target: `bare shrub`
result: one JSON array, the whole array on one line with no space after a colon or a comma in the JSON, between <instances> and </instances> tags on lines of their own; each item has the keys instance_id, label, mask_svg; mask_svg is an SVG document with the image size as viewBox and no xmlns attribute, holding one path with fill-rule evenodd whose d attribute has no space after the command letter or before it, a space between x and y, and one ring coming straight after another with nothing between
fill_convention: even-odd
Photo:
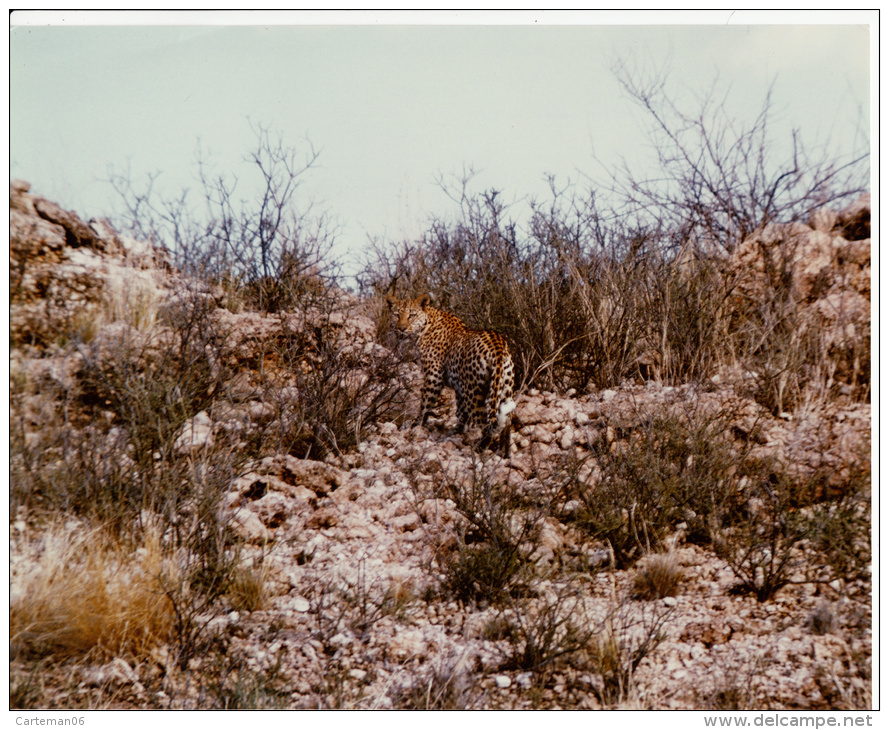
<instances>
[{"instance_id":1,"label":"bare shrub","mask_svg":"<svg viewBox=\"0 0 889 730\"><path fill-rule=\"evenodd\" d=\"M276 663L258 671L229 656L219 656L212 662L205 680L211 702L209 707L213 709L234 710L258 710L287 709L291 707L291 697L281 672L281 661L279 657Z\"/></svg>"},{"instance_id":2,"label":"bare shrub","mask_svg":"<svg viewBox=\"0 0 889 730\"><path fill-rule=\"evenodd\" d=\"M428 678L422 677L408 689L396 693L393 697L393 706L399 709L432 710L465 710L478 708L483 693L477 688L477 680L466 669L461 667L459 658L447 657L433 666Z\"/></svg>"},{"instance_id":3,"label":"bare shrub","mask_svg":"<svg viewBox=\"0 0 889 730\"><path fill-rule=\"evenodd\" d=\"M745 247L748 254L752 243L763 272L751 275L739 270L742 285L732 295L732 321L738 357L756 377L752 396L774 414L794 410L809 399L825 400L844 393L866 401L870 391L870 338L869 303L858 294L841 266L830 297L813 303L809 300L823 293L832 279L829 273L804 286L800 285L799 269L804 258L806 234L776 227L748 241Z\"/></svg>"},{"instance_id":4,"label":"bare shrub","mask_svg":"<svg viewBox=\"0 0 889 730\"><path fill-rule=\"evenodd\" d=\"M460 219L454 224L442 219L434 219L422 240L402 243L392 251L376 241L358 279L361 291L393 293L403 297L432 292L438 306L453 312L474 329L492 329L506 336L515 355L518 380L554 384L561 374L556 363L571 355L565 341L576 337L580 313L570 300L569 282L566 277L571 261L571 243L558 237L562 233L577 236L577 232L545 232L541 223L540 240L524 236L510 217L510 208L495 189L474 195L469 188L473 174L471 170L455 184L441 180L442 187L459 205Z\"/></svg>"},{"instance_id":5,"label":"bare shrub","mask_svg":"<svg viewBox=\"0 0 889 730\"><path fill-rule=\"evenodd\" d=\"M540 672L550 668L554 663L587 648L595 636L595 629L590 626L581 612L582 604L581 595L577 585L558 586L553 594L547 593L535 600L525 598L512 600L508 608L503 609L501 615L505 620L509 648L503 664L503 669L517 669Z\"/></svg>"},{"instance_id":6,"label":"bare shrub","mask_svg":"<svg viewBox=\"0 0 889 730\"><path fill-rule=\"evenodd\" d=\"M744 242L774 223L807 223L817 209L849 203L867 190L869 171L868 143L856 140L835 152L828 145L805 147L798 129L790 130L786 154L778 151L771 92L748 124L739 124L715 82L696 102L696 108L686 108L677 102L681 92L673 85L666 70L649 74L620 60L613 69L626 94L644 111L650 123L649 136L661 175L643 179L625 164L606 175L605 189L615 202L615 209L641 227L666 233L658 239L660 250L683 250L715 267L722 281L701 300L685 299L712 309L715 304L723 310L708 318L714 325L699 332L708 342L719 343L699 372L712 372L712 364L739 361L758 375L756 398L775 414L798 406L805 388L817 387L827 396L839 362L849 358L857 397L867 397L859 379L869 346L869 333L862 333L850 354L835 346L815 318L803 316L803 303L791 286L791 269L796 259L798 241L791 236L774 248L775 256L762 250L766 287L747 301L736 288L743 273L726 268L727 258ZM693 335L694 327L679 329Z\"/></svg>"},{"instance_id":7,"label":"bare shrub","mask_svg":"<svg viewBox=\"0 0 889 730\"><path fill-rule=\"evenodd\" d=\"M360 637L365 637L373 625L385 617L400 615L414 599L413 591L409 583L391 580L369 580L367 576L366 560L359 560L357 576L353 585L339 587L337 593L344 609L348 611L348 625Z\"/></svg>"},{"instance_id":8,"label":"bare shrub","mask_svg":"<svg viewBox=\"0 0 889 730\"><path fill-rule=\"evenodd\" d=\"M92 443L80 441L71 453L71 466L85 475L81 484L72 483L71 507L91 511L98 519L117 522L139 515L142 509L161 511L178 508L181 491L177 482L186 467L176 447L177 436L187 420L211 405L214 393L224 378L223 335L218 331L203 304L197 300L184 307L171 329L157 330L150 336L136 336L124 328L122 338L99 342L80 350L84 366L79 378L77 397L85 414L101 411L112 413L119 435L111 444L112 454Z\"/></svg>"},{"instance_id":9,"label":"bare shrub","mask_svg":"<svg viewBox=\"0 0 889 730\"><path fill-rule=\"evenodd\" d=\"M748 302L738 297L739 272L731 269L730 256L743 241L770 224L808 221L814 210L852 200L867 188L868 155L860 150L836 154L806 150L797 131L790 132L790 150L784 158L777 156L770 96L747 124L737 124L714 84L692 111L680 107L665 74L649 76L618 63L614 71L630 98L644 110L651 122L651 145L663 174L654 179L641 178L625 164L592 183L589 193L550 179L550 195L522 210L493 189L477 193L471 190L472 169L454 182L442 179L439 184L457 205L456 219L435 217L423 237L391 247L376 239L357 278L362 292L413 296L427 292L473 327L498 330L511 341L519 384L551 389L616 387L626 378L658 379L673 383L706 380L723 366L741 364L758 375L758 399L776 412L797 406L806 383L815 380L824 389L851 376L855 397L867 397L869 332L861 332L853 342L844 337L825 338L817 325L801 316L801 302L791 297L780 271L770 290ZM781 253L788 263L793 257L789 242Z\"/></svg>"},{"instance_id":10,"label":"bare shrub","mask_svg":"<svg viewBox=\"0 0 889 730\"><path fill-rule=\"evenodd\" d=\"M719 678L715 685L704 690L700 688L694 688L694 696L699 709L717 710L721 711L732 710L749 710L761 707L763 702L762 691L757 682L758 678L762 675L764 662L762 658L754 658L742 663L729 662L724 659L719 661L718 670L714 673Z\"/></svg>"},{"instance_id":11,"label":"bare shrub","mask_svg":"<svg viewBox=\"0 0 889 730\"><path fill-rule=\"evenodd\" d=\"M290 453L300 458L318 458L330 453L342 454L356 447L372 424L398 419L404 413L404 389L397 359L387 350L351 340L342 333L342 313L332 308L330 298L328 306L297 322L282 321L281 339L271 345L290 381L285 386L276 374L269 374L263 384L264 400L276 409L274 429L267 434L275 451ZM295 399L283 393L285 387L299 394Z\"/></svg>"},{"instance_id":12,"label":"bare shrub","mask_svg":"<svg viewBox=\"0 0 889 730\"><path fill-rule=\"evenodd\" d=\"M223 339L202 301L185 299L177 312L167 314L166 326L146 333L134 332L125 327L106 331L90 345L80 347L81 367L69 391L58 393L68 400L65 409L54 408L50 426L34 444L22 437L16 461L23 484L14 490L25 506L78 515L136 546L155 534L163 561L150 576L155 596L160 597L169 614L170 638L183 668L204 639L207 619L219 610L234 585L240 560L238 546L223 516L222 501L247 457L232 440L221 435L184 452L181 439L186 421L205 408L212 410L213 397L226 377Z\"/></svg>"},{"instance_id":13,"label":"bare shrub","mask_svg":"<svg viewBox=\"0 0 889 730\"><path fill-rule=\"evenodd\" d=\"M650 123L649 138L660 173L653 179L640 178L625 163L609 176L609 187L620 202L620 211L643 225L655 225L665 230L682 232L681 241L695 241L703 252L731 252L742 240L772 221L807 221L814 209L851 201L866 190L869 173L866 143L832 156L826 148L806 149L798 129L791 130L789 153L778 154L773 130L773 103L770 91L750 122L740 125L715 81L695 103L695 109L683 109L676 99L680 97L680 90L671 85L667 68L650 74L621 60L614 64L615 76L631 100L642 109Z\"/></svg>"},{"instance_id":14,"label":"bare shrub","mask_svg":"<svg viewBox=\"0 0 889 730\"><path fill-rule=\"evenodd\" d=\"M781 587L790 584L827 583L837 578L851 579L865 577L871 560L870 517L868 490L870 472L854 470L837 489L839 497L824 499L824 475L819 469L802 476L790 473L779 465L766 462L749 471L747 514L719 532L716 542L717 553L726 560L740 582L737 590L752 593L760 601L770 600Z\"/></svg>"},{"instance_id":15,"label":"bare shrub","mask_svg":"<svg viewBox=\"0 0 889 730\"><path fill-rule=\"evenodd\" d=\"M231 445L223 443L190 457L178 474L178 499L168 499L167 503L153 512L165 536L164 550L170 557L169 569L160 576L162 590L171 602L175 615L175 643L178 665L184 669L208 635L208 619L225 610L224 599L238 593L236 583L243 565L240 543L227 521L222 500L241 471L243 457Z\"/></svg>"},{"instance_id":16,"label":"bare shrub","mask_svg":"<svg viewBox=\"0 0 889 730\"><path fill-rule=\"evenodd\" d=\"M809 530L812 535L812 547L824 562L829 576L846 580L862 578L869 579L869 573L872 562L872 534L871 502L869 492L869 477L859 477L861 486L857 490L854 476L849 490L836 499L819 503L812 508L809 515Z\"/></svg>"},{"instance_id":17,"label":"bare shrub","mask_svg":"<svg viewBox=\"0 0 889 730\"><path fill-rule=\"evenodd\" d=\"M589 659L600 681L593 688L604 706L615 706L631 697L634 684L634 673L644 659L652 653L665 638L662 630L672 611L661 607L625 602L614 607L597 627L596 635L588 649Z\"/></svg>"},{"instance_id":18,"label":"bare shrub","mask_svg":"<svg viewBox=\"0 0 889 730\"><path fill-rule=\"evenodd\" d=\"M376 242L358 282L366 293L396 291L405 297L431 290L440 305L454 312L473 327L495 329L506 336L516 357L518 383L548 389L618 386L628 376L677 382L702 379L732 359L729 336L731 283L724 278L721 265L689 244L675 245L670 231L626 227L613 222L609 214L601 212L593 195L582 199L575 190L558 188L552 181L552 200L532 203L527 232L507 217L512 213L495 190L472 196L464 179L458 196L463 218L453 225L436 219L422 240L403 243L391 252Z\"/></svg>"},{"instance_id":19,"label":"bare shrub","mask_svg":"<svg viewBox=\"0 0 889 730\"><path fill-rule=\"evenodd\" d=\"M188 274L224 287L234 308L238 299L269 313L291 308L321 291L332 282L337 269L331 253L336 227L326 214L314 211L311 204L297 205L297 194L307 172L316 164L319 154L310 144L301 159L296 148L287 145L281 135L273 136L267 128L261 125L255 126L256 145L245 157L248 174L244 178L215 172L200 148L197 155L197 175L200 185L199 199L196 203L187 189L172 197L159 194L154 188L160 173L151 174L140 189L128 170L109 172L109 178L122 203L121 227L141 239L166 246L172 254L175 266Z\"/></svg>"}]
</instances>

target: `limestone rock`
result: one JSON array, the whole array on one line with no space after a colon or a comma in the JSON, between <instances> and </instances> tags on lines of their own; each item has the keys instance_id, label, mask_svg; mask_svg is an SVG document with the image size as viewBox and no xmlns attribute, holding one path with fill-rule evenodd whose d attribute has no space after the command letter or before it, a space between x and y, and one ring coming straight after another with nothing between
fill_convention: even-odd
<instances>
[{"instance_id":1,"label":"limestone rock","mask_svg":"<svg viewBox=\"0 0 889 730\"><path fill-rule=\"evenodd\" d=\"M215 438L213 432L213 424L207 412L203 410L184 424L174 443L174 448L178 454L192 454L211 447L215 444Z\"/></svg>"}]
</instances>

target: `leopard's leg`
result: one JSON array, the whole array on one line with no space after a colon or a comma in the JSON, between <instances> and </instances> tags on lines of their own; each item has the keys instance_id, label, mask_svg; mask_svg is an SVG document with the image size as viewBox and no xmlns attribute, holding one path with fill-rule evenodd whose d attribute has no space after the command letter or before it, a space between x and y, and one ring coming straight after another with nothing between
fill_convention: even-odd
<instances>
[{"instance_id":1,"label":"leopard's leg","mask_svg":"<svg viewBox=\"0 0 889 730\"><path fill-rule=\"evenodd\" d=\"M499 442L499 449L504 459L509 459L511 451L511 440L512 424L510 419L501 431Z\"/></svg>"},{"instance_id":2,"label":"leopard's leg","mask_svg":"<svg viewBox=\"0 0 889 730\"><path fill-rule=\"evenodd\" d=\"M449 435L459 435L465 433L470 423L470 417L465 390L464 389L462 379L456 378L451 383L455 393L457 422L455 426L449 433Z\"/></svg>"},{"instance_id":3,"label":"leopard's leg","mask_svg":"<svg viewBox=\"0 0 889 730\"><path fill-rule=\"evenodd\" d=\"M492 419L489 409L485 408L483 413L484 419L484 425L481 438L478 444L478 449L485 449L490 448L492 442L495 434L498 430L498 421L495 415ZM502 446L502 431L501 433L501 448Z\"/></svg>"},{"instance_id":4,"label":"leopard's leg","mask_svg":"<svg viewBox=\"0 0 889 730\"><path fill-rule=\"evenodd\" d=\"M497 420L494 414L495 410L496 394L494 388L497 382L496 378L497 372L488 374L484 380L478 383L473 393L473 413L476 421L482 428L482 435L477 445L478 450L483 450L489 448L496 429Z\"/></svg>"},{"instance_id":5,"label":"leopard's leg","mask_svg":"<svg viewBox=\"0 0 889 730\"><path fill-rule=\"evenodd\" d=\"M422 390L420 414L418 420L418 425L425 426L430 415L433 415L434 409L438 403L444 383L443 373L441 367L436 367L430 366L424 370L424 382Z\"/></svg>"}]
</instances>

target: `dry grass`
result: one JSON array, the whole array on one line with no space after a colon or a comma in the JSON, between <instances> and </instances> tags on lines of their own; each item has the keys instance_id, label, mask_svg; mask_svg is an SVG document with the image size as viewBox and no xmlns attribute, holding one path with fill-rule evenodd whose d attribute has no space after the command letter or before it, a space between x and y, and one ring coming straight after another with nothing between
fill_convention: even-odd
<instances>
[{"instance_id":1,"label":"dry grass","mask_svg":"<svg viewBox=\"0 0 889 730\"><path fill-rule=\"evenodd\" d=\"M156 577L163 567L158 540L151 539L135 554L104 536L101 531L70 524L50 527L37 545L23 545L23 558L12 566L10 586L10 655L38 655L73 656L90 654L105 657L125 655L143 656L154 646L169 640L173 626L172 608L169 600L160 590Z\"/></svg>"},{"instance_id":2,"label":"dry grass","mask_svg":"<svg viewBox=\"0 0 889 730\"><path fill-rule=\"evenodd\" d=\"M228 597L232 607L239 611L252 611L264 609L269 601L268 576L268 570L264 564L260 566L244 566L237 569L234 573L231 584L228 589Z\"/></svg>"},{"instance_id":3,"label":"dry grass","mask_svg":"<svg viewBox=\"0 0 889 730\"><path fill-rule=\"evenodd\" d=\"M684 577L683 571L677 562L675 555L668 553L647 556L637 567L634 572L631 592L633 597L643 600L656 600L665 597L677 595Z\"/></svg>"},{"instance_id":4,"label":"dry grass","mask_svg":"<svg viewBox=\"0 0 889 730\"><path fill-rule=\"evenodd\" d=\"M161 293L150 284L136 276L130 276L125 279L121 277L109 281L106 308L106 316L109 321L121 321L141 332L148 332L156 325L161 299Z\"/></svg>"},{"instance_id":5,"label":"dry grass","mask_svg":"<svg viewBox=\"0 0 889 730\"><path fill-rule=\"evenodd\" d=\"M57 332L56 339L59 345L63 346L72 341L87 344L92 343L106 325L117 322L124 323L133 330L144 333L151 332L156 325L162 297L161 293L153 284L139 276L139 272L121 268L116 276L107 280L101 297L98 301L75 307L68 318L62 331Z\"/></svg>"}]
</instances>

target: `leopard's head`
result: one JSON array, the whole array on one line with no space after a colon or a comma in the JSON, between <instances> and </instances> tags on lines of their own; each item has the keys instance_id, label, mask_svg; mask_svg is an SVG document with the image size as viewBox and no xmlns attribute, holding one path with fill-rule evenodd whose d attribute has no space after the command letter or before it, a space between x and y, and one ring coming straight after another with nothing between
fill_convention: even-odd
<instances>
[{"instance_id":1,"label":"leopard's head","mask_svg":"<svg viewBox=\"0 0 889 730\"><path fill-rule=\"evenodd\" d=\"M390 311L392 325L398 333L420 335L428 324L428 317L426 309L430 304L431 298L427 293L414 299L399 299L387 294L386 301Z\"/></svg>"}]
</instances>

